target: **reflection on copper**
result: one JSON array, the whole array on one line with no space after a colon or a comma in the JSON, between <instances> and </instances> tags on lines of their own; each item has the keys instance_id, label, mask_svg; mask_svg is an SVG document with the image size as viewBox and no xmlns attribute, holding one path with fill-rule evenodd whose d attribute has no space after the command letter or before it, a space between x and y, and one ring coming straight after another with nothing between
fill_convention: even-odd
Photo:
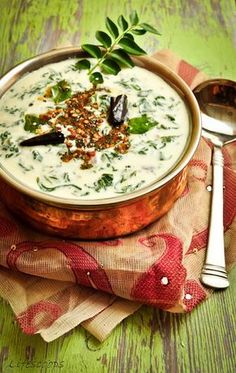
<instances>
[{"instance_id":1,"label":"reflection on copper","mask_svg":"<svg viewBox=\"0 0 236 373\"><path fill-rule=\"evenodd\" d=\"M159 189L136 200L132 200L127 203L122 204L118 204L109 208L103 208L101 203L101 209L92 210L70 209L63 208L46 204L18 191L3 181L0 182L0 192L4 197L4 202L11 211L25 221L38 230L51 234L64 237L86 239L105 239L129 234L142 228L155 221L169 211L175 201L184 191L186 184L186 168L180 173L166 184L166 185Z\"/></svg>"},{"instance_id":2,"label":"reflection on copper","mask_svg":"<svg viewBox=\"0 0 236 373\"><path fill-rule=\"evenodd\" d=\"M134 63L159 75L164 79L178 92L185 102L189 110L190 124L190 131L189 140L184 153L173 170L169 172L167 176L153 184L147 191L140 190L133 196L125 195L118 201L113 201L108 204L99 199L95 207L78 201L69 205L52 197L26 187L8 175L2 168L0 182L0 192L3 197L3 201L10 210L21 219L38 230L62 237L85 239L107 239L129 234L145 227L167 213L183 192L186 186L187 167L196 150L201 135L200 112L197 103L191 91L181 79L164 65L149 57L133 58ZM0 80L0 89L4 92L24 74L48 63L56 62L69 57L85 57L80 48L74 47L69 47L48 52L32 59L17 67L17 73L12 72L8 73L8 79Z\"/></svg>"}]
</instances>

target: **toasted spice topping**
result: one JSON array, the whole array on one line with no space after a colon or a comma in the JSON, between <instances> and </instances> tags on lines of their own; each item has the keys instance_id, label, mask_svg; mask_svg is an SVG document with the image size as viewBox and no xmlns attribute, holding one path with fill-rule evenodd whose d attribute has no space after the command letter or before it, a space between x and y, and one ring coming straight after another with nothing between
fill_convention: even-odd
<instances>
[{"instance_id":1,"label":"toasted spice topping","mask_svg":"<svg viewBox=\"0 0 236 373\"><path fill-rule=\"evenodd\" d=\"M129 140L128 127L126 123L121 124L118 128L109 125L106 120L107 116L106 109L104 112L104 107L97 102L96 95L101 91L110 92L102 88L98 88L94 87L89 90L82 92L78 92L69 99L65 101L65 108L58 107L54 110L50 110L46 113L40 115L40 119L48 122L52 129L60 132L67 131L65 141L68 151L62 155L62 160L67 162L75 158L79 158L83 160L81 167L83 169L89 168L93 166L92 160L95 156L97 151L112 147L119 153L126 153L130 147ZM103 132L103 124L105 124L110 127Z\"/></svg>"}]
</instances>

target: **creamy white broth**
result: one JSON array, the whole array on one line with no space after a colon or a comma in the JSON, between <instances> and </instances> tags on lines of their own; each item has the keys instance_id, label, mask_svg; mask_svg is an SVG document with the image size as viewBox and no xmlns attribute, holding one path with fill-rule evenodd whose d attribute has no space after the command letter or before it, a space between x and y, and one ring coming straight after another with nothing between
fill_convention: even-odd
<instances>
[{"instance_id":1,"label":"creamy white broth","mask_svg":"<svg viewBox=\"0 0 236 373\"><path fill-rule=\"evenodd\" d=\"M128 98L128 111L126 122L130 119L146 115L159 123L144 134L129 134L129 140L130 146L126 153L121 154L110 147L104 150L97 151L91 161L92 167L88 169L81 169L81 159L77 158L72 159L68 162L64 162L60 157L68 151L66 144L25 147L19 145L20 141L36 135L24 130L25 114L38 115L43 114L57 106L64 107L66 102L55 104L51 97L41 100L46 88L64 79L70 84L73 93L89 90L92 86L85 71L79 71L74 69L76 58L63 61L45 66L22 77L0 100L0 163L16 178L29 187L51 195L69 198L88 199L99 199L112 197L132 192L141 188L163 177L174 165L183 153L188 139L189 131L189 118L187 109L183 101L176 91L157 75L137 66L131 69L122 69L118 76L104 75L104 83L98 86L109 90L108 96L117 96L124 93ZM105 118L99 127L101 133L109 133L111 126ZM67 127L60 128L65 137L69 134ZM42 132L50 130L46 123L41 127ZM76 143L72 141L71 152L77 148ZM99 107L94 114L99 115Z\"/></svg>"}]
</instances>

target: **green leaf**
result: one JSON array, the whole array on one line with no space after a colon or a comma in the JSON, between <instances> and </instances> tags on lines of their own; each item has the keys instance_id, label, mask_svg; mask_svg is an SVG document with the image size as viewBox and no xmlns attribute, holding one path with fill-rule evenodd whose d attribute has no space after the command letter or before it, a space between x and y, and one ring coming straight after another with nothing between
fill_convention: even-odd
<instances>
[{"instance_id":1,"label":"green leaf","mask_svg":"<svg viewBox=\"0 0 236 373\"><path fill-rule=\"evenodd\" d=\"M113 51L110 54L111 57L124 65L128 67L133 67L134 65L134 64L129 55L122 49L117 49Z\"/></svg>"},{"instance_id":2,"label":"green leaf","mask_svg":"<svg viewBox=\"0 0 236 373\"><path fill-rule=\"evenodd\" d=\"M128 33L124 33L124 37L127 37L129 39L134 40L134 36L132 34Z\"/></svg>"},{"instance_id":3,"label":"green leaf","mask_svg":"<svg viewBox=\"0 0 236 373\"><path fill-rule=\"evenodd\" d=\"M128 129L129 133L136 134L142 134L150 130L158 124L156 121L144 114L140 117L135 117L129 120L128 125Z\"/></svg>"},{"instance_id":4,"label":"green leaf","mask_svg":"<svg viewBox=\"0 0 236 373\"><path fill-rule=\"evenodd\" d=\"M79 70L88 69L89 69L91 65L89 60L86 59L82 59L82 60L77 61L75 65L75 68Z\"/></svg>"},{"instance_id":5,"label":"green leaf","mask_svg":"<svg viewBox=\"0 0 236 373\"><path fill-rule=\"evenodd\" d=\"M104 71L109 74L117 75L121 69L120 68L118 64L116 62L109 58L105 59L102 63L101 66Z\"/></svg>"},{"instance_id":6,"label":"green leaf","mask_svg":"<svg viewBox=\"0 0 236 373\"><path fill-rule=\"evenodd\" d=\"M108 17L106 17L106 22L105 20L106 27L110 34L115 38L117 38L119 36L119 32L117 27L115 23Z\"/></svg>"},{"instance_id":7,"label":"green leaf","mask_svg":"<svg viewBox=\"0 0 236 373\"><path fill-rule=\"evenodd\" d=\"M82 47L82 49L88 53L93 57L97 58L98 59L102 57L102 53L99 47L95 45L89 44L83 44Z\"/></svg>"},{"instance_id":8,"label":"green leaf","mask_svg":"<svg viewBox=\"0 0 236 373\"><path fill-rule=\"evenodd\" d=\"M123 32L124 31L128 28L128 23L124 17L122 16L124 15L120 15L118 18L118 24Z\"/></svg>"},{"instance_id":9,"label":"green leaf","mask_svg":"<svg viewBox=\"0 0 236 373\"><path fill-rule=\"evenodd\" d=\"M144 29L139 28L131 30L132 33L136 35L144 35L147 31Z\"/></svg>"},{"instance_id":10,"label":"green leaf","mask_svg":"<svg viewBox=\"0 0 236 373\"><path fill-rule=\"evenodd\" d=\"M134 11L132 11L129 17L130 19L131 25L137 25L139 21L139 18L137 13L135 9Z\"/></svg>"},{"instance_id":11,"label":"green leaf","mask_svg":"<svg viewBox=\"0 0 236 373\"><path fill-rule=\"evenodd\" d=\"M112 41L109 35L106 33L102 31L97 31L95 35L97 40L106 48L109 48L111 46L112 42Z\"/></svg>"},{"instance_id":12,"label":"green leaf","mask_svg":"<svg viewBox=\"0 0 236 373\"><path fill-rule=\"evenodd\" d=\"M24 130L28 131L32 133L36 133L36 130L42 125L46 123L46 121L34 115L28 114L27 115L26 113L25 118Z\"/></svg>"},{"instance_id":13,"label":"green leaf","mask_svg":"<svg viewBox=\"0 0 236 373\"><path fill-rule=\"evenodd\" d=\"M91 74L89 78L90 82L95 85L103 83L104 79L103 81L103 77L102 74L98 72L95 72Z\"/></svg>"},{"instance_id":14,"label":"green leaf","mask_svg":"<svg viewBox=\"0 0 236 373\"><path fill-rule=\"evenodd\" d=\"M147 53L137 45L134 41L129 39L129 38L124 37L119 41L119 45L127 52L132 55L142 55Z\"/></svg>"},{"instance_id":15,"label":"green leaf","mask_svg":"<svg viewBox=\"0 0 236 373\"><path fill-rule=\"evenodd\" d=\"M64 101L69 98L71 97L72 93L71 88L67 81L66 80L62 80L55 85L51 87L52 96L55 103L58 103Z\"/></svg>"},{"instance_id":16,"label":"green leaf","mask_svg":"<svg viewBox=\"0 0 236 373\"><path fill-rule=\"evenodd\" d=\"M155 33L153 34L161 35L154 27L146 23L142 23L140 24L139 25L139 26L148 32Z\"/></svg>"}]
</instances>

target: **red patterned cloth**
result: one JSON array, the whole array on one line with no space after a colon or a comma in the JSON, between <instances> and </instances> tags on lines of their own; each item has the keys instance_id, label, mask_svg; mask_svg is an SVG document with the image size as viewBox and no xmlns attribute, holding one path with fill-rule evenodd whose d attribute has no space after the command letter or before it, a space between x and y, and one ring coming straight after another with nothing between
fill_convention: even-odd
<instances>
[{"instance_id":1,"label":"red patterned cloth","mask_svg":"<svg viewBox=\"0 0 236 373\"><path fill-rule=\"evenodd\" d=\"M210 195L206 188L211 183L212 173L211 167L212 147L203 138L188 168L188 182L185 191L166 215L148 227L128 237L99 242L58 240L35 231L14 218L4 207L4 195L0 204L0 295L8 300L23 331L29 334L40 333L46 341L51 341L80 324L102 341L120 321L139 308L143 303L173 312L188 312L211 294L198 280L203 263L208 234ZM236 142L224 148L225 165L224 170L225 189L224 216L226 259L228 270L236 261ZM180 60L168 51L161 51L154 56L177 72L192 88L207 77L186 62Z\"/></svg>"}]
</instances>

